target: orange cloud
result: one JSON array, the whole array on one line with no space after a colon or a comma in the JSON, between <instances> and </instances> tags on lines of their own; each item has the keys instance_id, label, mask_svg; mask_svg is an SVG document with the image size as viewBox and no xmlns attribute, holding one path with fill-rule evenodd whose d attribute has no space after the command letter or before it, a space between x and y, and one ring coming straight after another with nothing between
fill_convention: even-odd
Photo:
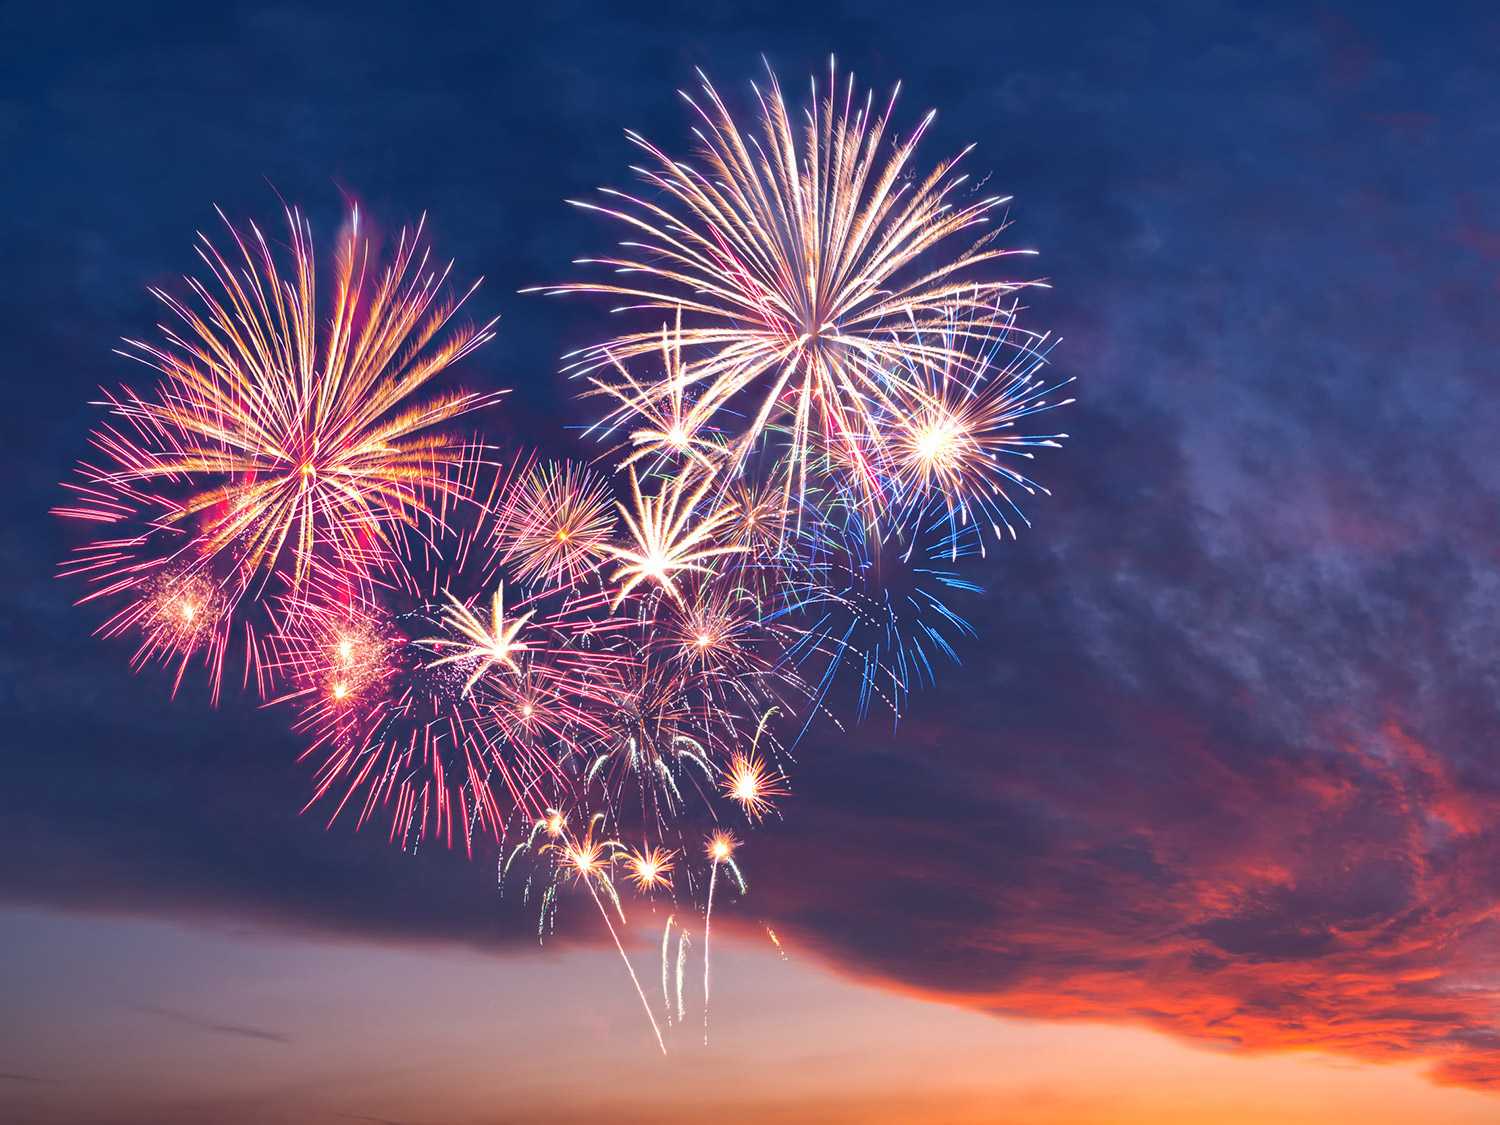
<instances>
[{"instance_id":1,"label":"orange cloud","mask_svg":"<svg viewBox=\"0 0 1500 1125\"><path fill-rule=\"evenodd\" d=\"M818 850L817 868L776 887L778 926L865 976L919 995L1010 1016L1139 1023L1183 1037L1250 1051L1319 1050L1371 1061L1427 1060L1437 1082L1500 1090L1500 1033L1493 1028L1500 992L1500 797L1464 786L1447 763L1402 726L1389 722L1375 737L1321 754L1234 759L1176 720L1139 721L1174 743L1177 769L1152 787L1110 787L1107 778L1050 776L1031 767L1018 772L1010 823L956 795L951 817L901 824L849 810L820 812L817 833L837 836L842 846ZM859 856L889 854L892 840L905 841L898 854L868 867Z\"/></svg>"}]
</instances>

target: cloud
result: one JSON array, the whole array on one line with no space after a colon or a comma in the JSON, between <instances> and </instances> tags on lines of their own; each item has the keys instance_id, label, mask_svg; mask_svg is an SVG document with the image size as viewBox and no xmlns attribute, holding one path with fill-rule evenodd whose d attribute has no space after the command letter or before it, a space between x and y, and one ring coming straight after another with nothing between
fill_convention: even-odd
<instances>
[{"instance_id":1,"label":"cloud","mask_svg":"<svg viewBox=\"0 0 1500 1125\"><path fill-rule=\"evenodd\" d=\"M291 1037L283 1033L243 1024L222 1022L203 1018L179 1011L155 1005L128 1005L129 1010L153 1016L198 1030L216 1034L282 1044L291 1044Z\"/></svg>"},{"instance_id":2,"label":"cloud","mask_svg":"<svg viewBox=\"0 0 1500 1125\"><path fill-rule=\"evenodd\" d=\"M785 936L872 980L999 1014L1141 1023L1188 1038L1251 1050L1310 1048L1372 1060L1423 1059L1438 1082L1500 1087L1500 1043L1491 1031L1500 978L1500 768L1484 750L1500 716L1490 647L1474 641L1473 623L1497 624L1496 582L1465 540L1478 530L1385 498L1386 517L1401 520L1402 538L1382 546L1318 537L1291 551L1266 533L1267 520L1306 517L1297 511L1216 513L1193 501L1184 462L1157 453L1146 481L1138 443L1172 446L1173 421L1157 417L1140 427L1094 425L1089 463L1069 485L1092 494L1086 515L1005 560L1006 587L975 609L981 641L964 670L946 678L895 736L860 737L863 754L807 755L785 829L755 839L756 901ZM1345 471L1369 480L1385 448L1348 449Z\"/></svg>"},{"instance_id":3,"label":"cloud","mask_svg":"<svg viewBox=\"0 0 1500 1125\"><path fill-rule=\"evenodd\" d=\"M998 1013L1144 1023L1191 1039L1253 1050L1311 1047L1364 1059L1426 1059L1441 1082L1496 1086L1497 855L1500 604L1493 224L1472 195L1474 138L1493 137L1494 70L1458 42L1425 52L1444 65L1426 70L1397 49L1436 25L1344 28L1215 11L1213 23L1101 15L1091 24L1107 67L1062 11L966 24L964 51L1013 63L980 74L953 63L952 28L899 13L899 72L979 149L997 190L1017 192L1018 237L1039 242L1058 285L1033 315L1066 337L1054 358L1081 377L1070 448L1036 467L1055 496L1034 508L1038 527L983 567L988 597L959 606L977 625L962 666L916 698L895 735L873 720L844 738L821 730L802 748L785 814L746 843L755 912L797 946L882 985ZM619 27L600 20L595 45L553 41L464 88L473 61L428 43L440 82L367 112L367 74L404 74L406 38L337 51L338 25L298 19L299 36L275 35L276 82L247 125L193 129L194 90L217 90L226 50L191 50L161 67L157 37L98 45L52 113L18 117L37 203L8 241L34 269L8 306L17 431L0 555L7 568L0 678L7 755L0 896L79 908L227 916L384 941L534 942L531 907L495 897L492 863L429 847L415 856L296 811L309 783L281 716L232 699L217 713L152 672L131 679L49 573L66 544L44 513L84 440L82 403L107 376L107 342L153 316L141 287L182 267L190 227L244 175L245 157L291 193L335 167L377 198L431 209L500 294L547 277L600 236L554 201L603 177L619 119L665 139L685 135L673 98L618 71ZM475 371L551 372L557 353L587 341L598 312L532 301ZM666 75L709 61L728 83L765 37L705 29L690 61L674 33L635 28ZM509 415L530 438L571 416L551 379L521 378ZM786 64L827 50L821 29L788 41L764 25ZM195 146L165 182L155 157L185 137ZM36 51L36 88L57 86L51 54ZM504 146L471 145L473 120L487 120ZM407 150L451 153L436 178ZM277 1034L199 1020L221 1034Z\"/></svg>"}]
</instances>

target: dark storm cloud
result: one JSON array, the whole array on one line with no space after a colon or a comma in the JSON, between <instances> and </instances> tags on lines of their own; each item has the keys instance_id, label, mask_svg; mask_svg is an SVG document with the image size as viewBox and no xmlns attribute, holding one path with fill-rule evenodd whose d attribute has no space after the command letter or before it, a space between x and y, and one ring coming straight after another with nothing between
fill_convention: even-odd
<instances>
[{"instance_id":1,"label":"dark storm cloud","mask_svg":"<svg viewBox=\"0 0 1500 1125\"><path fill-rule=\"evenodd\" d=\"M190 233L218 199L234 214L269 214L268 179L331 228L340 184L390 224L429 208L438 249L491 279L481 309L502 312L501 338L469 364L470 379L517 386L496 424L543 435L571 416L551 375L557 353L588 340L599 310L513 296L610 237L557 201L624 178L626 124L681 147L686 122L669 90L703 63L731 90L765 49L790 82L834 45L863 76L906 80L905 112L943 107L928 156L975 139L987 188L1017 194L1015 242L1039 247L1057 290L1035 297L1032 319L1066 337L1055 358L1081 381L1070 446L1037 466L1056 496L1033 507L1038 527L988 564L962 666L916 699L895 736L874 721L837 740L822 731L804 748L784 820L753 836L754 914L855 974L997 1012L1143 1022L1178 1034L1259 1049L1303 1045L1370 1058L1422 1057L1444 1081L1483 1087L1500 1083L1500 1048L1491 1029L1500 848L1496 635L1500 627L1495 297L1500 270L1495 61L1468 28L1353 11L1345 20L1197 5L1138 13L1019 12L950 24L863 4L822 18L751 6L672 20L468 13L457 28L371 11L357 23L288 6L225 9L96 29L65 56L32 53L16 71L3 129L28 154L0 245L22 282L4 307L14 403L2 422L16 468L3 500L0 696L8 718L2 891L9 899L118 910L227 913L384 940L532 941L519 903L494 898L489 865L430 848L415 858L295 811L308 785L280 716L234 700L215 713L151 672L132 680L48 575L66 537L42 516L82 442L92 386L124 376L107 349L155 317L142 289L187 268Z\"/></svg>"}]
</instances>

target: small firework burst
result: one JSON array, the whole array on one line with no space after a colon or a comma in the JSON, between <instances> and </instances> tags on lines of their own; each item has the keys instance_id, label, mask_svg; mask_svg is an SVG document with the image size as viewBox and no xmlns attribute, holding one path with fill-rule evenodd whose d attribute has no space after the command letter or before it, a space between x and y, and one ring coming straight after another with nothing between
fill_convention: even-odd
<instances>
[{"instance_id":1,"label":"small firework burst","mask_svg":"<svg viewBox=\"0 0 1500 1125\"><path fill-rule=\"evenodd\" d=\"M263 650L259 670L264 678L262 692L273 704L291 702L299 709L298 730L315 732L317 744L336 743L354 736L371 709L381 705L400 666L399 653L406 639L380 606L362 600L339 596L320 580L282 598L276 630Z\"/></svg>"},{"instance_id":2,"label":"small firework burst","mask_svg":"<svg viewBox=\"0 0 1500 1125\"><path fill-rule=\"evenodd\" d=\"M454 650L433 660L429 666L435 668L451 664L462 664L472 669L464 686L464 693L468 694L479 680L494 668L518 675L522 669L517 660L523 658L532 644L520 635L536 612L535 607L506 616L504 601L504 582L497 585L489 603L488 613L482 618L464 602L448 593L442 620L449 635L423 638L416 642L421 646L439 651Z\"/></svg>"},{"instance_id":3,"label":"small firework burst","mask_svg":"<svg viewBox=\"0 0 1500 1125\"><path fill-rule=\"evenodd\" d=\"M640 892L647 893L660 889L671 890L672 882L670 874L673 869L673 852L656 847L642 845L641 849L628 852L625 861L628 876Z\"/></svg>"},{"instance_id":4,"label":"small firework burst","mask_svg":"<svg viewBox=\"0 0 1500 1125\"><path fill-rule=\"evenodd\" d=\"M608 552L620 565L610 577L618 585L614 601L617 606L642 582L651 581L674 599L682 599L677 577L684 572L711 573L710 559L745 551L744 545L719 541L717 537L733 519L735 509L732 502L715 503L709 491L714 479L711 474L684 470L662 484L654 495L643 494L634 468L629 471L633 506L618 505L631 539L624 545L609 545Z\"/></svg>"},{"instance_id":5,"label":"small firework burst","mask_svg":"<svg viewBox=\"0 0 1500 1125\"><path fill-rule=\"evenodd\" d=\"M759 820L772 809L774 799L787 793L782 775L768 767L764 759L755 751L735 753L721 779L720 786L723 793L737 804L750 820Z\"/></svg>"},{"instance_id":6,"label":"small firework burst","mask_svg":"<svg viewBox=\"0 0 1500 1125\"><path fill-rule=\"evenodd\" d=\"M610 418L622 420L629 426L628 442L631 450L619 463L619 469L647 459L653 469L690 460L709 473L714 471L725 450L722 438L709 423L708 410L688 396L687 388L693 378L682 362L680 311L675 331L662 327L660 348L661 374L657 380L639 381L622 362L612 361L614 380L592 378L596 391L617 401ZM606 434L614 428L605 426Z\"/></svg>"},{"instance_id":7,"label":"small firework burst","mask_svg":"<svg viewBox=\"0 0 1500 1125\"><path fill-rule=\"evenodd\" d=\"M607 479L574 462L554 462L536 466L520 480L511 503L496 524L496 540L501 549L501 561L513 567L520 581L565 584L580 582L604 557L616 525L614 501Z\"/></svg>"},{"instance_id":8,"label":"small firework burst","mask_svg":"<svg viewBox=\"0 0 1500 1125\"><path fill-rule=\"evenodd\" d=\"M952 342L953 353L964 358L910 369L912 378L926 388L920 405L908 413L884 418L882 427L897 435L880 452L887 528L914 541L933 528L943 531L943 546L950 558L959 557L969 529L981 555L987 536L1016 538L1016 523L1031 523L1011 493L1048 493L1017 466L1032 459L1038 448L1057 448L1068 435L1060 432L1033 433L1020 428L1029 418L1070 404L1073 399L1056 397L1071 379L1049 382L1042 374L1051 345L1047 338L1021 330L1011 307L996 311L997 322Z\"/></svg>"},{"instance_id":9,"label":"small firework burst","mask_svg":"<svg viewBox=\"0 0 1500 1125\"><path fill-rule=\"evenodd\" d=\"M153 574L144 584L138 598L101 626L100 635L111 636L129 631L138 633L141 641L131 661L134 668L151 661L176 666L173 693L178 689L189 661L197 655L210 670L213 682L218 683L227 644L228 601L216 584L203 574L186 571Z\"/></svg>"},{"instance_id":10,"label":"small firework burst","mask_svg":"<svg viewBox=\"0 0 1500 1125\"><path fill-rule=\"evenodd\" d=\"M707 840L705 844L705 853L708 858L715 863L721 863L730 859L738 845L738 841L731 832L721 830L713 833Z\"/></svg>"}]
</instances>

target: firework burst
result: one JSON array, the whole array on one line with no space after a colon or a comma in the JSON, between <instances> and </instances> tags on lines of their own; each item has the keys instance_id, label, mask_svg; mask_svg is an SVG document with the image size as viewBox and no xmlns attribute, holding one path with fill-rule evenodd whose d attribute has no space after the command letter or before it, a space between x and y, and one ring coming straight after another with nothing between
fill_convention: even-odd
<instances>
[{"instance_id":1,"label":"firework burst","mask_svg":"<svg viewBox=\"0 0 1500 1125\"><path fill-rule=\"evenodd\" d=\"M1013 495L1050 494L1018 466L1033 459L1036 448L1059 448L1067 433L1031 433L1020 428L1033 416L1069 405L1073 399L1055 397L1072 379L1049 382L1042 374L1052 342L1019 327L1014 306L993 310L999 322L949 337L952 357L939 364L909 365L909 377L925 389L920 404L908 413L881 417L880 429L895 436L880 448L878 459L888 528L915 544L925 531L940 530L949 559L957 558L969 538L983 555L987 536L1016 538L1016 523L1031 524Z\"/></svg>"},{"instance_id":2,"label":"firework burst","mask_svg":"<svg viewBox=\"0 0 1500 1125\"><path fill-rule=\"evenodd\" d=\"M393 529L429 515L469 447L442 427L498 396L456 391L430 392L430 385L450 366L491 338L493 324L453 327L453 316L472 290L455 299L444 298L449 269L431 266L421 227L401 234L393 258L382 267L363 236L356 208L337 247L327 322L321 320L311 228L298 211L288 211L291 268L286 270L259 229L231 230L233 249L226 254L203 236L197 249L212 281L188 280L192 301L153 290L178 322L155 344L130 339L122 353L159 371L162 381L149 395L124 389L104 402L112 415L92 436L102 463L81 465L73 503L60 514L122 528L123 535L97 540L81 548L62 570L85 577L97 588L88 597L122 595L149 601L163 573L205 576L219 588L226 615L276 573L299 587L320 564L352 576L381 571L394 561Z\"/></svg>"},{"instance_id":3,"label":"firework burst","mask_svg":"<svg viewBox=\"0 0 1500 1125\"><path fill-rule=\"evenodd\" d=\"M1018 325L1018 290L1037 282L998 279L1005 203L966 184L958 156L923 171L916 157L933 115L898 137L892 97L881 106L831 70L799 115L773 77L755 92L758 120L739 121L707 79L689 104L698 117L698 157L678 162L637 134L648 192L581 204L630 228L607 278L548 289L606 295L651 318L565 360L605 411L590 431L610 445L597 463L539 462L452 435L452 423L497 396L433 389L437 377L493 335L454 319L471 292L448 296L448 268L430 264L421 229L402 233L383 265L352 214L321 285L308 223L293 209L285 256L252 226L224 254L205 238L198 251L210 274L182 300L157 291L175 319L156 344L128 340L126 353L158 372L151 392L118 391L61 513L103 529L61 568L90 584L85 597L122 600L99 632L137 638L135 660L175 667L174 693L194 660L209 668L215 696L234 645L267 703L290 705L313 767L313 803L357 825L389 817L391 841L501 846L500 880L526 854L525 895L540 891L539 938L553 929L560 899L587 891L611 935L663 1051L666 1043L619 935L627 920L617 881L672 909L661 939L662 1000L671 1023L670 935L682 899L702 896L704 1043L709 1032L711 921L723 878L747 892L731 831L703 832L732 804L754 829L790 790L786 768L814 717L884 701L894 717L971 629L947 598L977 589L955 562L1026 525L1023 496L1046 491L1020 468L1067 435L1034 432L1033 416L1071 401L1044 371L1051 341ZM674 1012L681 1023L689 937L678 925Z\"/></svg>"},{"instance_id":4,"label":"firework burst","mask_svg":"<svg viewBox=\"0 0 1500 1125\"><path fill-rule=\"evenodd\" d=\"M639 850L630 852L625 859L628 876L640 892L647 893L663 888L670 890L672 886L671 872L674 865L672 861L673 852L656 847L644 846Z\"/></svg>"},{"instance_id":5,"label":"firework burst","mask_svg":"<svg viewBox=\"0 0 1500 1125\"><path fill-rule=\"evenodd\" d=\"M573 881L585 886L599 911L628 973L662 1054L666 1054L665 1043L653 1009L647 998L600 892L610 900L622 924L626 920L610 875L615 861L623 854L634 868L636 862L652 865L651 882L659 883L671 865L660 853L630 855L624 845L615 840L595 840L595 832L604 820L603 814L594 814L583 836L570 835L561 825L552 841L541 848L542 853L552 852L556 857L555 868ZM545 831L551 834L550 817Z\"/></svg>"},{"instance_id":6,"label":"firework burst","mask_svg":"<svg viewBox=\"0 0 1500 1125\"><path fill-rule=\"evenodd\" d=\"M746 551L745 545L721 541L717 537L734 519L735 509L733 502L719 503L709 494L714 479L712 474L685 469L661 484L656 494L643 494L635 468L629 470L633 506L619 505L620 514L631 538L623 545L610 544L605 550L620 564L610 578L618 585L613 601L617 607L639 584L650 581L676 600L683 598L677 577L684 572L711 573L710 559Z\"/></svg>"},{"instance_id":7,"label":"firework burst","mask_svg":"<svg viewBox=\"0 0 1500 1125\"><path fill-rule=\"evenodd\" d=\"M755 751L734 754L720 782L721 789L725 795L739 805L749 819L758 820L771 810L774 798L785 795L788 791L784 786L785 777L767 767L765 760ZM711 857L725 846L722 840L710 844Z\"/></svg>"},{"instance_id":8,"label":"firework burst","mask_svg":"<svg viewBox=\"0 0 1500 1125\"><path fill-rule=\"evenodd\" d=\"M1032 282L984 279L984 268L1013 253L994 245L1006 198L965 194L966 177L957 169L968 148L924 175L916 170L916 151L934 117L929 112L904 139L893 139L894 92L883 108L856 92L852 77L841 85L831 62L826 87L813 82L810 101L800 118L788 108L776 77L754 90L760 120L743 128L710 82L700 74L703 100L682 94L697 116L701 165L674 159L635 132L626 134L650 159L637 172L653 191L652 199L605 188L605 203L572 202L624 223L633 233L620 256L585 260L632 279L556 285L548 293L595 293L683 319L677 341L691 358L648 388L630 379L618 391L622 417L693 392L700 420L729 412L744 415L732 447L740 460L779 422L785 425L787 459L803 482L819 448L836 449L858 468L864 498L875 495L867 451L884 443L871 411L907 409L924 401L924 388L904 375L909 366L947 363L962 357L947 340L956 332L986 331L995 299ZM658 332L630 331L571 357L570 369L598 379L658 347ZM972 315L955 322L955 307Z\"/></svg>"},{"instance_id":9,"label":"firework burst","mask_svg":"<svg viewBox=\"0 0 1500 1125\"><path fill-rule=\"evenodd\" d=\"M330 822L352 805L360 827L383 809L391 816L391 839L408 846L432 837L471 848L476 831L498 839L514 809L533 816L572 785L565 763L604 737L603 694L631 659L617 642L625 619L611 621L603 595L553 585L530 591L507 578L494 541L494 523L504 517L503 502L528 466L520 459L490 467L469 466L456 484L475 499L448 510L430 536L418 538L400 570L400 581L380 588L378 599L364 596L359 585L322 571L284 600L278 616L284 623L266 679L290 685L274 702L291 702L299 711L298 729L313 738L305 755L316 763L313 802L332 801Z\"/></svg>"},{"instance_id":10,"label":"firework burst","mask_svg":"<svg viewBox=\"0 0 1500 1125\"><path fill-rule=\"evenodd\" d=\"M502 561L513 566L519 580L561 584L580 583L606 555L606 549L615 530L614 500L608 480L574 461L537 465L521 479L494 530Z\"/></svg>"},{"instance_id":11,"label":"firework burst","mask_svg":"<svg viewBox=\"0 0 1500 1125\"><path fill-rule=\"evenodd\" d=\"M507 618L504 605L504 583L500 582L492 595L488 619L482 619L467 605L449 593L443 623L458 637L445 636L420 639L417 644L437 650L457 649L432 661L428 668L436 668L450 664L464 664L473 668L464 686L464 694L468 694L479 680L496 667L517 675L522 670L517 658L523 658L530 645L518 636L536 612L534 608Z\"/></svg>"},{"instance_id":12,"label":"firework burst","mask_svg":"<svg viewBox=\"0 0 1500 1125\"><path fill-rule=\"evenodd\" d=\"M630 453L618 462L621 469L648 458L654 468L689 460L708 472L714 471L725 449L720 435L709 424L710 408L689 398L688 387L694 380L683 362L680 311L674 330L662 326L660 344L661 374L652 380L638 380L624 363L612 358L610 378L590 378L597 392L615 400L615 408L600 428L607 434L623 421L629 428Z\"/></svg>"}]
</instances>

